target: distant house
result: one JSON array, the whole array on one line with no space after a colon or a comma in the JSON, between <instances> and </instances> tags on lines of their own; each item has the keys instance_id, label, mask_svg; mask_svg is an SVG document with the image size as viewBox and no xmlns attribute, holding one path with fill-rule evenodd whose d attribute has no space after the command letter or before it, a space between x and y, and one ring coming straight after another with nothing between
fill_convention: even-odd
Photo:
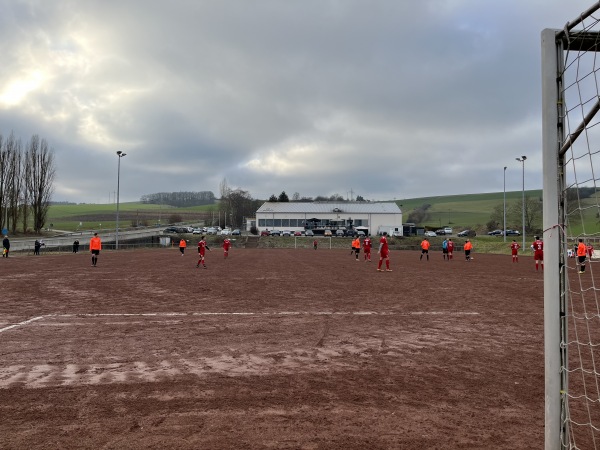
<instances>
[{"instance_id":1,"label":"distant house","mask_svg":"<svg viewBox=\"0 0 600 450\"><path fill-rule=\"evenodd\" d=\"M302 231L309 229L313 230L315 234L323 234L326 229L334 230L341 229L357 229L362 230L369 234L375 234L383 227L387 227L402 230L402 212L395 202L266 202L257 210L255 218L248 220L256 226L259 232L266 230L279 230Z\"/></svg>"}]
</instances>

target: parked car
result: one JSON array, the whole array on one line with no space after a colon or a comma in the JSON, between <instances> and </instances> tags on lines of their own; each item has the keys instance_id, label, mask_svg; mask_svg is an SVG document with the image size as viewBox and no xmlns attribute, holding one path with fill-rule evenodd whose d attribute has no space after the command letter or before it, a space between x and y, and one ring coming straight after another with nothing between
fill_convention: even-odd
<instances>
[{"instance_id":1,"label":"parked car","mask_svg":"<svg viewBox=\"0 0 600 450\"><path fill-rule=\"evenodd\" d=\"M332 231L330 229L326 229L324 232L324 236L328 236L331 237L332 235Z\"/></svg>"},{"instance_id":2,"label":"parked car","mask_svg":"<svg viewBox=\"0 0 600 450\"><path fill-rule=\"evenodd\" d=\"M217 228L213 227L209 227L206 231L206 234L209 235L216 235L218 232Z\"/></svg>"},{"instance_id":3,"label":"parked car","mask_svg":"<svg viewBox=\"0 0 600 450\"><path fill-rule=\"evenodd\" d=\"M425 237L437 237L436 232L432 231L426 231L424 234Z\"/></svg>"},{"instance_id":4,"label":"parked car","mask_svg":"<svg viewBox=\"0 0 600 450\"><path fill-rule=\"evenodd\" d=\"M203 229L201 228L194 228L192 232L192 234L201 234L203 233Z\"/></svg>"},{"instance_id":5,"label":"parked car","mask_svg":"<svg viewBox=\"0 0 600 450\"><path fill-rule=\"evenodd\" d=\"M444 231L446 235L451 235L453 233L453 229L450 227L446 227L445 226Z\"/></svg>"},{"instance_id":6,"label":"parked car","mask_svg":"<svg viewBox=\"0 0 600 450\"><path fill-rule=\"evenodd\" d=\"M357 232L357 236L361 237L365 237L366 235L366 233L364 231L360 230L358 231Z\"/></svg>"},{"instance_id":7,"label":"parked car","mask_svg":"<svg viewBox=\"0 0 600 450\"><path fill-rule=\"evenodd\" d=\"M311 230L306 230L305 232L305 236L314 236L314 232Z\"/></svg>"},{"instance_id":8,"label":"parked car","mask_svg":"<svg viewBox=\"0 0 600 450\"><path fill-rule=\"evenodd\" d=\"M339 229L337 230L336 230L335 234L337 237L341 237L345 236L346 232L344 230L340 229Z\"/></svg>"},{"instance_id":9,"label":"parked car","mask_svg":"<svg viewBox=\"0 0 600 450\"><path fill-rule=\"evenodd\" d=\"M345 235L348 237L355 237L357 232L353 229L347 229Z\"/></svg>"},{"instance_id":10,"label":"parked car","mask_svg":"<svg viewBox=\"0 0 600 450\"><path fill-rule=\"evenodd\" d=\"M494 230L490 232L488 232L488 235L493 236L501 236L503 235L503 231L501 230Z\"/></svg>"},{"instance_id":11,"label":"parked car","mask_svg":"<svg viewBox=\"0 0 600 450\"><path fill-rule=\"evenodd\" d=\"M267 230L263 230L262 232L261 230L260 236L270 236L270 232Z\"/></svg>"},{"instance_id":12,"label":"parked car","mask_svg":"<svg viewBox=\"0 0 600 450\"><path fill-rule=\"evenodd\" d=\"M446 234L444 229L439 229L435 231L435 234L438 235L444 235Z\"/></svg>"},{"instance_id":13,"label":"parked car","mask_svg":"<svg viewBox=\"0 0 600 450\"><path fill-rule=\"evenodd\" d=\"M220 234L223 235L229 235L231 234L231 230L226 228L222 230L221 230Z\"/></svg>"},{"instance_id":14,"label":"parked car","mask_svg":"<svg viewBox=\"0 0 600 450\"><path fill-rule=\"evenodd\" d=\"M512 235L519 236L521 233L517 230L506 230L506 235L508 236Z\"/></svg>"},{"instance_id":15,"label":"parked car","mask_svg":"<svg viewBox=\"0 0 600 450\"><path fill-rule=\"evenodd\" d=\"M241 235L241 231L238 229L234 229L231 233L231 235L235 235L237 236Z\"/></svg>"},{"instance_id":16,"label":"parked car","mask_svg":"<svg viewBox=\"0 0 600 450\"><path fill-rule=\"evenodd\" d=\"M178 233L178 228L176 227L168 227L163 230L164 233Z\"/></svg>"},{"instance_id":17,"label":"parked car","mask_svg":"<svg viewBox=\"0 0 600 450\"><path fill-rule=\"evenodd\" d=\"M289 230L284 230L282 234L284 236L288 236L288 237L292 235L292 232Z\"/></svg>"},{"instance_id":18,"label":"parked car","mask_svg":"<svg viewBox=\"0 0 600 450\"><path fill-rule=\"evenodd\" d=\"M462 231L457 234L458 237L472 237L476 236L476 232L472 230L467 229Z\"/></svg>"},{"instance_id":19,"label":"parked car","mask_svg":"<svg viewBox=\"0 0 600 450\"><path fill-rule=\"evenodd\" d=\"M294 236L302 236L302 232L300 231L295 231L294 234Z\"/></svg>"},{"instance_id":20,"label":"parked car","mask_svg":"<svg viewBox=\"0 0 600 450\"><path fill-rule=\"evenodd\" d=\"M281 231L277 230L271 230L270 235L273 236L281 236Z\"/></svg>"}]
</instances>

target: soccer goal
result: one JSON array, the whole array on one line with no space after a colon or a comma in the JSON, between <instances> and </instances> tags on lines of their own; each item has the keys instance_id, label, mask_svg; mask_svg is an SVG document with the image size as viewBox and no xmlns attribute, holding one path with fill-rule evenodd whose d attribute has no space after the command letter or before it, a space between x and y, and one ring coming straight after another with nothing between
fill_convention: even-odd
<instances>
[{"instance_id":1,"label":"soccer goal","mask_svg":"<svg viewBox=\"0 0 600 450\"><path fill-rule=\"evenodd\" d=\"M600 449L600 311L599 286L595 285L596 258L586 258L584 273L578 258L569 258L580 239L596 248L600 248L600 200L598 190L600 169L600 1L560 30L545 29L542 33L542 79L543 153L544 190L543 199L545 263L544 286L545 355L545 449Z\"/></svg>"}]
</instances>

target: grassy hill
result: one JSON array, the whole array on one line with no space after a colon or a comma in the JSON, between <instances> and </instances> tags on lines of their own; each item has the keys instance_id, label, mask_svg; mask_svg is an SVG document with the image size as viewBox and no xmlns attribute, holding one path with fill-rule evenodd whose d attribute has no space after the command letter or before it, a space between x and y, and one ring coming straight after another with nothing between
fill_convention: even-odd
<instances>
[{"instance_id":1,"label":"grassy hill","mask_svg":"<svg viewBox=\"0 0 600 450\"><path fill-rule=\"evenodd\" d=\"M437 228L448 225L456 229L474 229L483 232L486 224L490 219L493 209L499 205L503 205L504 192L497 193L473 194L428 197L396 200L403 212L404 218L407 222L410 212L424 204L430 204L428 211L430 215L429 219L420 225ZM507 210L511 203L522 200L522 191L506 192ZM525 191L526 196L542 198L542 190Z\"/></svg>"},{"instance_id":2,"label":"grassy hill","mask_svg":"<svg viewBox=\"0 0 600 450\"><path fill-rule=\"evenodd\" d=\"M80 229L89 229L116 228L116 204L59 204L50 206L46 223L54 229L73 231ZM157 224L164 227L171 222L170 217L175 214L180 216L184 222L198 222L214 211L217 215L217 205L210 205L181 208L164 205L147 204L139 202L126 202L119 204L119 217L120 227L129 227L133 223L145 223L151 226Z\"/></svg>"}]
</instances>

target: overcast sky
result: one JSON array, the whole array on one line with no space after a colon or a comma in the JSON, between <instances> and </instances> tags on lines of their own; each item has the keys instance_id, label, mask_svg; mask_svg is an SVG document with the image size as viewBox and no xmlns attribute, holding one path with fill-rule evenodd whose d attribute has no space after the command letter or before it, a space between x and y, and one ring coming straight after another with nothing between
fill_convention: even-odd
<instances>
[{"instance_id":1,"label":"overcast sky","mask_svg":"<svg viewBox=\"0 0 600 450\"><path fill-rule=\"evenodd\" d=\"M282 192L307 196L338 194L377 200L503 191L503 166L507 166L506 191L521 190L522 165L514 159L525 154L525 189L541 189L541 114L540 35L543 28L561 28L595 3L590 0L18 0L0 0L0 133L6 137L12 132L26 142L34 133L47 140L55 154L57 174L54 201L106 203L113 200L117 185L117 149L128 153L121 161L120 201L136 201L144 194L167 191L213 191L218 197L220 184L225 178L229 187L245 189L255 198L264 199Z\"/></svg>"}]
</instances>

